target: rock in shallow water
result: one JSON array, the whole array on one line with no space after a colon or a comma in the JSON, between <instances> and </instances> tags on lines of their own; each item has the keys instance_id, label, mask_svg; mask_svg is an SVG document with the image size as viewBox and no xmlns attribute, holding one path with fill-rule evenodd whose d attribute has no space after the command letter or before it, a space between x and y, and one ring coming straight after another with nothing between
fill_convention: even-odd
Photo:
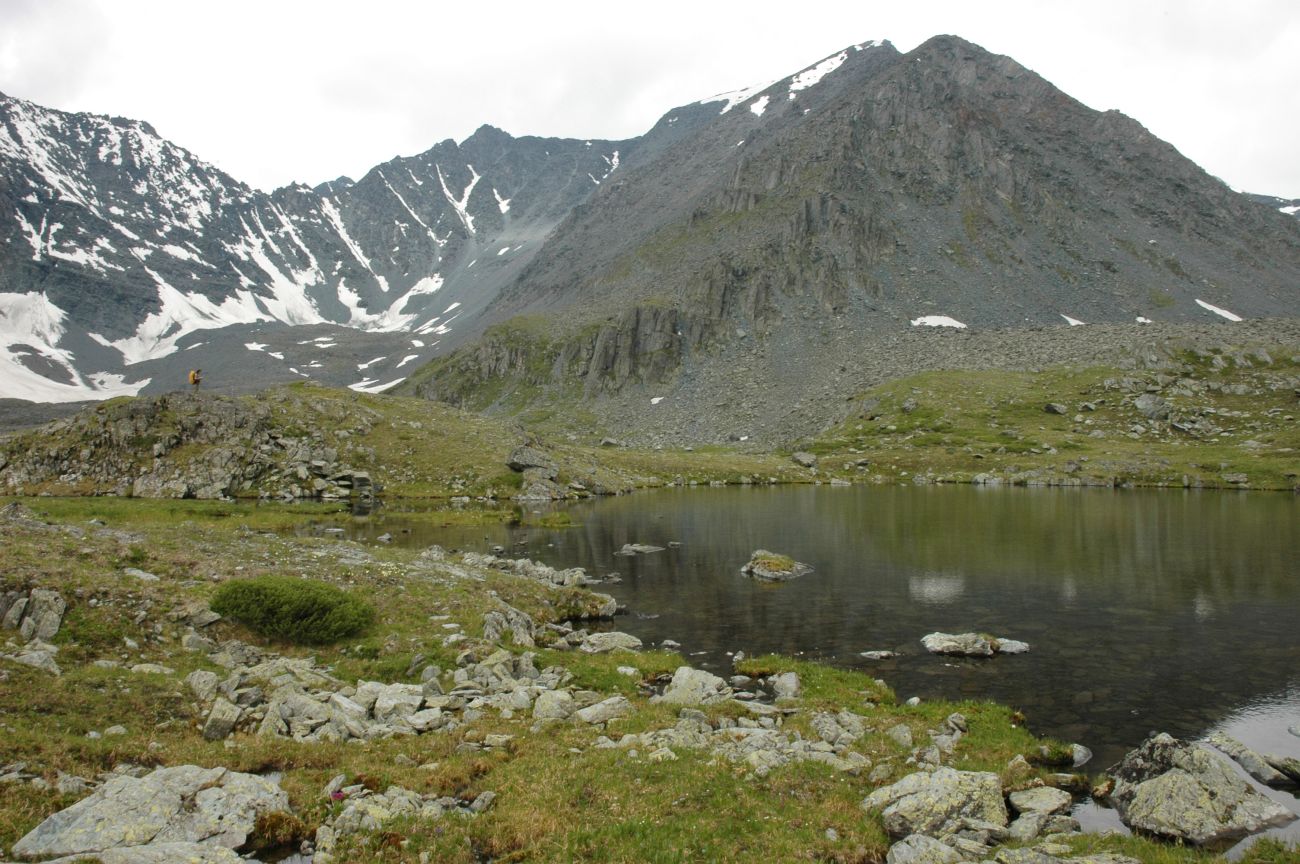
<instances>
[{"instance_id":1,"label":"rock in shallow water","mask_svg":"<svg viewBox=\"0 0 1300 864\"><path fill-rule=\"evenodd\" d=\"M1228 761L1212 752L1163 733L1150 738L1109 771L1116 784L1109 798L1123 822L1135 831L1199 846L1222 844L1272 826L1285 824L1296 818L1295 814L1252 789L1234 773Z\"/></svg>"}]
</instances>

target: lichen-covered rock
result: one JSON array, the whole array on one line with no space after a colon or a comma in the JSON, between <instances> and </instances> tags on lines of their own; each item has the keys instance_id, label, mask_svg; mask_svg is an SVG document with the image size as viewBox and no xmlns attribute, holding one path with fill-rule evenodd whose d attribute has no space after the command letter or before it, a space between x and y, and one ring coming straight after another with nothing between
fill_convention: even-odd
<instances>
[{"instance_id":1,"label":"lichen-covered rock","mask_svg":"<svg viewBox=\"0 0 1300 864\"><path fill-rule=\"evenodd\" d=\"M1260 782L1272 786L1290 785L1290 779L1271 764L1269 758L1252 750L1239 741L1219 731L1209 736L1208 742L1238 763L1247 773Z\"/></svg>"},{"instance_id":2,"label":"lichen-covered rock","mask_svg":"<svg viewBox=\"0 0 1300 864\"><path fill-rule=\"evenodd\" d=\"M886 864L962 864L962 856L953 849L936 839L922 834L913 834L892 845L886 856Z\"/></svg>"},{"instance_id":3,"label":"lichen-covered rock","mask_svg":"<svg viewBox=\"0 0 1300 864\"><path fill-rule=\"evenodd\" d=\"M931 772L920 772L909 775L896 783L876 790L862 802L864 809L881 811L884 825L891 837L902 838L912 834L924 834L938 839L953 834L962 828L964 820L973 819L1005 828L1009 822L998 776L990 772L966 772L944 767Z\"/></svg>"},{"instance_id":4,"label":"lichen-covered rock","mask_svg":"<svg viewBox=\"0 0 1300 864\"><path fill-rule=\"evenodd\" d=\"M1071 806L1073 799L1069 793L1052 787L1041 787L1012 792L1009 796L1010 805L1018 812L1022 814L1031 812L1051 815L1066 812Z\"/></svg>"},{"instance_id":5,"label":"lichen-covered rock","mask_svg":"<svg viewBox=\"0 0 1300 864\"><path fill-rule=\"evenodd\" d=\"M234 849L243 845L253 830L258 813L288 809L288 798L278 785L268 779L221 768L204 769L193 765L159 769L140 779L123 775L108 780L90 796L64 810L53 814L13 845L12 853L18 857L29 859L96 852L121 847L136 847L162 843L197 843Z\"/></svg>"},{"instance_id":6,"label":"lichen-covered rock","mask_svg":"<svg viewBox=\"0 0 1300 864\"><path fill-rule=\"evenodd\" d=\"M753 551L750 559L741 569L742 574L761 581L779 582L794 579L812 572L812 567L783 555L776 554L763 549Z\"/></svg>"},{"instance_id":7,"label":"lichen-covered rock","mask_svg":"<svg viewBox=\"0 0 1300 864\"><path fill-rule=\"evenodd\" d=\"M1286 824L1296 818L1295 814L1252 789L1248 784L1237 776L1225 759L1208 750L1162 733L1149 739L1109 770L1115 784L1109 798L1123 822L1135 831L1198 846L1227 842L1274 825Z\"/></svg>"}]
</instances>

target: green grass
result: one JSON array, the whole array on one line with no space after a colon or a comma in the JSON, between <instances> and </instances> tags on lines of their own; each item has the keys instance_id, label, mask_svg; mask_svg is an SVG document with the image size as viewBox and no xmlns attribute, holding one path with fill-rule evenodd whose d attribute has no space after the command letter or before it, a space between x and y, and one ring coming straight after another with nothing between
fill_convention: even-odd
<instances>
[{"instance_id":1,"label":"green grass","mask_svg":"<svg viewBox=\"0 0 1300 864\"><path fill-rule=\"evenodd\" d=\"M1300 412L1288 383L1298 370L1285 348L1274 352L1274 362L1269 366L1213 368L1209 357L1189 356L1166 380L1161 395L1172 404L1174 418L1209 418L1225 435L1188 434L1142 416L1130 403L1134 393L1107 386L1105 381L1126 378L1153 384L1160 373L1105 368L1044 370L1036 372L980 371L937 371L918 374L878 387L856 398L875 407L853 416L803 446L820 457L820 468L831 475L871 482L912 482L918 475L930 482L967 482L980 473L1009 483L1225 487L1225 474L1244 473L1253 489L1294 489L1300 462L1300 428L1293 416ZM1044 411L1048 402L1066 405L1064 416ZM1259 392L1238 396L1232 388L1242 385ZM917 406L909 412L902 409L908 399Z\"/></svg>"},{"instance_id":2,"label":"green grass","mask_svg":"<svg viewBox=\"0 0 1300 864\"><path fill-rule=\"evenodd\" d=\"M563 723L532 730L532 717L487 715L457 732L352 744L305 744L238 733L227 743L205 741L200 734L203 712L182 681L199 667L225 675L201 654L177 649L184 627L169 614L188 601L210 599L223 580L274 573L308 576L364 595L376 608L376 625L361 635L310 652L343 680L407 681L424 662L452 668L461 649L494 650L479 641L483 613L506 602L545 624L593 608L589 592L552 588L509 574L484 570L461 575L420 564L415 551L251 530L239 518L221 517L170 516L153 523L145 516L161 502L82 500L28 502L58 511L55 531L0 521L5 557L0 588L56 587L71 604L58 637L61 678L0 660L0 764L23 760L51 784L61 772L90 778L119 764L226 766L237 771L280 771L296 820L264 826L267 836L304 837L342 805L323 799L319 791L335 773L382 789L395 784L423 793L471 798L488 789L499 795L493 809L478 818L392 822L373 835L344 841L338 860L415 864L423 854L434 861L699 861L798 860L880 862L889 843L877 819L859 808L873 787L909 774L908 752L883 733L902 722L920 742L952 712L964 714L969 729L949 763L960 769L997 771L1008 789L1028 785L1053 768L1041 766L1013 775L1006 766L1015 755L1035 753L1041 744L1010 708L985 701L898 703L890 689L863 673L775 655L747 658L738 670L753 677L795 671L803 690L783 728L809 736L813 712L849 710L862 716L869 731L853 748L887 773L875 782L812 763L791 764L760 778L745 766L682 749L676 761L650 762L647 753L594 748L599 729ZM574 688L627 696L634 712L602 732L612 738L671 726L677 709L648 702L642 684L671 673L684 658L664 651L599 655L539 649L535 665L567 667ZM9 846L46 816L74 802L55 791L0 785L0 846ZM1080 852L1116 851L1150 864L1193 864L1217 857L1131 838L1084 837L1071 841ZM295 657L308 656L307 649L268 641L237 622L221 621L205 631L215 639L239 638ZM1245 859L1250 864L1276 864L1294 859L1294 850L1263 843ZM486 751L463 748L495 732L515 736L509 746ZM459 645L441 645L443 615L470 638ZM121 570L125 561L139 562L161 579L144 583ZM176 670L170 675L132 674L130 664L160 662ZM118 723L127 734L93 739L86 734ZM273 518L313 518L311 510L282 509ZM727 705L707 708L711 716L736 716L741 709ZM95 659L116 660L119 668L97 668ZM92 513L110 524L87 526Z\"/></svg>"}]
</instances>

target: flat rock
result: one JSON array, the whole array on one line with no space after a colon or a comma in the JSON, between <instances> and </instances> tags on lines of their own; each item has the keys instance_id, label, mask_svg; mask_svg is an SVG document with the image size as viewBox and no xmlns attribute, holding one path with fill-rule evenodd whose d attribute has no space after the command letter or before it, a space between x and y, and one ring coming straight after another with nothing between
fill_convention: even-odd
<instances>
[{"instance_id":1,"label":"flat rock","mask_svg":"<svg viewBox=\"0 0 1300 864\"><path fill-rule=\"evenodd\" d=\"M611 720L627 716L631 710L631 703L624 696L614 696L575 712L574 716L580 721L590 724L596 724L605 723Z\"/></svg>"},{"instance_id":2,"label":"flat rock","mask_svg":"<svg viewBox=\"0 0 1300 864\"><path fill-rule=\"evenodd\" d=\"M108 780L91 795L68 808L55 813L14 844L11 852L20 859L75 855L123 847L137 847L162 843L199 843L233 849L244 845L259 813L288 809L288 796L269 779L219 768L205 769L194 765L158 769L142 778L119 775Z\"/></svg>"},{"instance_id":3,"label":"flat rock","mask_svg":"<svg viewBox=\"0 0 1300 864\"><path fill-rule=\"evenodd\" d=\"M1136 831L1198 846L1219 845L1272 826L1283 825L1295 819L1295 814L1259 793L1237 776L1224 758L1208 750L1162 733L1150 738L1109 770L1115 784L1109 799L1124 823Z\"/></svg>"},{"instance_id":4,"label":"flat rock","mask_svg":"<svg viewBox=\"0 0 1300 864\"><path fill-rule=\"evenodd\" d=\"M664 547L646 544L632 543L626 543L618 551L613 554L628 557L664 551Z\"/></svg>"},{"instance_id":5,"label":"flat rock","mask_svg":"<svg viewBox=\"0 0 1300 864\"><path fill-rule=\"evenodd\" d=\"M884 660L894 658L898 656L897 652L886 650L861 651L859 656L869 660Z\"/></svg>"},{"instance_id":6,"label":"flat rock","mask_svg":"<svg viewBox=\"0 0 1300 864\"><path fill-rule=\"evenodd\" d=\"M578 649L586 653L605 653L617 650L625 650L634 651L638 650L643 646L641 640L633 635L617 631L594 633L584 638Z\"/></svg>"},{"instance_id":7,"label":"flat rock","mask_svg":"<svg viewBox=\"0 0 1300 864\"><path fill-rule=\"evenodd\" d=\"M965 772L942 766L933 772L918 772L907 776L896 783L876 790L862 802L863 809L881 811L883 823L891 837L903 838L913 834L922 834L939 839L954 834L963 828L966 820L972 819L1002 828L1008 825L1008 813L1003 799L999 775L989 772Z\"/></svg>"},{"instance_id":8,"label":"flat rock","mask_svg":"<svg viewBox=\"0 0 1300 864\"><path fill-rule=\"evenodd\" d=\"M1048 815L1067 812L1071 805L1073 800L1070 794L1062 790L1051 787L1040 787L1013 792L1009 796L1010 805L1020 814L1031 813L1040 813Z\"/></svg>"}]
</instances>

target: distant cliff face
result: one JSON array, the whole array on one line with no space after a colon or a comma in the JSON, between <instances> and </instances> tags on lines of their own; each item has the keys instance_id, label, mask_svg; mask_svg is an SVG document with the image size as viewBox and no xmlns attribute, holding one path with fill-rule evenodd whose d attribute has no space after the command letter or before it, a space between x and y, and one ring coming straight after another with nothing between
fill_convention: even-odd
<instances>
[{"instance_id":1,"label":"distant cliff face","mask_svg":"<svg viewBox=\"0 0 1300 864\"><path fill-rule=\"evenodd\" d=\"M672 109L644 136L624 141L516 138L486 125L469 138L377 166L361 178L259 193L208 165L138 121L59 112L0 97L0 397L60 402L175 388L188 368L201 365L214 385L243 390L300 377L372 391L399 384L411 392L487 405L520 382L592 398L635 386L672 384L730 351L777 347L790 368L810 373L823 358L813 348L833 330L869 335L927 326L994 328L1149 321L1199 322L1296 315L1300 236L1293 203L1234 193L1128 117L1090 110L1016 63L953 37L937 37L904 56L887 43L856 44L776 83Z\"/></svg>"}]
</instances>

